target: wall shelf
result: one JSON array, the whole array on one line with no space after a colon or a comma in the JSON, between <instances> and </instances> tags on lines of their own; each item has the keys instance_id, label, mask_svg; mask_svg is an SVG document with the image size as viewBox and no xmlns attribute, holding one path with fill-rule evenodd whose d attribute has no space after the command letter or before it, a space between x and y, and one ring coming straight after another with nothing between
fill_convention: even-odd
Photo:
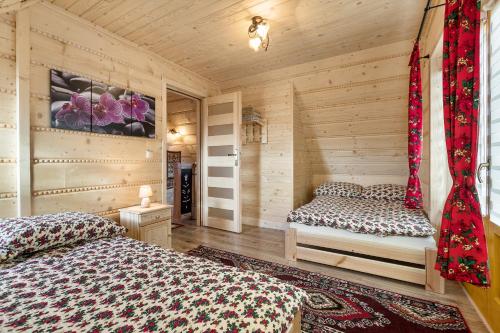
<instances>
[{"instance_id":1,"label":"wall shelf","mask_svg":"<svg viewBox=\"0 0 500 333\"><path fill-rule=\"evenodd\" d=\"M260 113L259 113L251 107L244 107L242 114L242 128L241 132L242 140L242 144L259 143L268 143L268 137L267 120L261 118Z\"/></svg>"},{"instance_id":2,"label":"wall shelf","mask_svg":"<svg viewBox=\"0 0 500 333\"><path fill-rule=\"evenodd\" d=\"M258 121L242 122L242 144L258 143L262 143L264 144L268 142L267 133L267 120L262 120Z\"/></svg>"}]
</instances>

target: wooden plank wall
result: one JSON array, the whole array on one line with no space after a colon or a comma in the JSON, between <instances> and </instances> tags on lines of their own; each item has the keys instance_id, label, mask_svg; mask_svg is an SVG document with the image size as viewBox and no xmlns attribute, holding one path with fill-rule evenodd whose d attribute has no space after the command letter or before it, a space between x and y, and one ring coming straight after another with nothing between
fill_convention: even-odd
<instances>
[{"instance_id":1,"label":"wooden plank wall","mask_svg":"<svg viewBox=\"0 0 500 333\"><path fill-rule=\"evenodd\" d=\"M408 62L412 45L412 41L404 41L309 63L293 66L235 80L230 80L220 83L223 90L242 90L244 106L255 102L255 91L262 91L259 101L260 109L265 110L272 108L273 99L269 100L261 96L277 96L290 81L294 88L290 118L300 120L300 126L295 126L290 138L295 140L303 134L309 165L300 167L291 174L310 169L312 187L328 180L339 180L352 181L364 184L383 183L406 184L408 172L407 159L407 120ZM299 196L301 181L292 176L290 180L297 190L293 197L293 205L310 196L311 188ZM268 159L281 162L282 149L276 149L274 155L268 153ZM278 172L283 169L280 163L269 163L267 172ZM273 222L277 223L286 221L286 215L284 211ZM303 155L296 152L293 165L298 166ZM261 144L257 149L274 150ZM299 145L294 144L294 148L299 149ZM281 122L288 123L282 117ZM260 188L265 185L261 181ZM274 227L282 226L274 223ZM266 154L261 153L261 159Z\"/></svg>"},{"instance_id":2,"label":"wooden plank wall","mask_svg":"<svg viewBox=\"0 0 500 333\"><path fill-rule=\"evenodd\" d=\"M367 184L387 182L405 184L407 179L407 119L408 57L409 43L403 42L371 50L356 52L347 64L337 57L333 58L329 67L295 79L294 84L296 91L297 106L301 115L307 144L311 159L312 179L314 186L328 180L344 180Z\"/></svg>"},{"instance_id":3,"label":"wooden plank wall","mask_svg":"<svg viewBox=\"0 0 500 333\"><path fill-rule=\"evenodd\" d=\"M186 163L191 164L197 162L197 120L196 101L186 98L169 102L167 97L167 109L168 121L167 130L174 128L182 133L182 137L176 137L170 134L167 136L168 150L173 151L181 151L182 163Z\"/></svg>"},{"instance_id":4,"label":"wooden plank wall","mask_svg":"<svg viewBox=\"0 0 500 333\"><path fill-rule=\"evenodd\" d=\"M15 50L15 16L8 14L1 14L0 19L0 116L0 191L0 217L16 216L17 206L16 199L17 195L16 174L16 73Z\"/></svg>"},{"instance_id":5,"label":"wooden plank wall","mask_svg":"<svg viewBox=\"0 0 500 333\"><path fill-rule=\"evenodd\" d=\"M275 228L284 228L286 224L286 217L293 205L293 132L292 84L288 81L272 82L264 85L242 86L234 90L242 90L242 106L253 106L268 122L268 144L255 143L242 145L241 160L241 175L240 179L243 223L257 226Z\"/></svg>"},{"instance_id":6,"label":"wooden plank wall","mask_svg":"<svg viewBox=\"0 0 500 333\"><path fill-rule=\"evenodd\" d=\"M295 97L296 93L292 90L293 102L293 208L295 209L310 201L312 196L311 182L312 178L310 158L306 141L304 126L299 108L296 104L297 100Z\"/></svg>"},{"instance_id":7,"label":"wooden plank wall","mask_svg":"<svg viewBox=\"0 0 500 333\"><path fill-rule=\"evenodd\" d=\"M31 79L32 195L32 214L39 214L70 210L78 210L117 215L117 209L138 203L138 189L140 185L149 184L153 187L154 194L153 201L161 201L162 169L162 90L166 82L203 95L216 94L219 90L216 84L184 69L88 23L50 4L41 3L29 8L31 15ZM156 97L156 139L115 136L54 129L50 128L50 104L49 97L50 87L49 72L51 68L67 71L106 83L128 88ZM8 61L12 53L12 43L9 44L9 25L0 25L2 36L1 52L6 54L0 61ZM0 159L11 160L14 141L0 140ZM1 215L12 216L16 213L14 209L5 210L11 199L1 199ZM11 123L11 116L5 118L10 125L0 129L0 138L10 138ZM11 193L14 185L1 183L0 193ZM146 160L146 150L153 150L153 157ZM8 168L9 163L1 163L1 168ZM2 71L2 74L12 75L12 71ZM3 85L7 80L1 80Z\"/></svg>"}]
</instances>

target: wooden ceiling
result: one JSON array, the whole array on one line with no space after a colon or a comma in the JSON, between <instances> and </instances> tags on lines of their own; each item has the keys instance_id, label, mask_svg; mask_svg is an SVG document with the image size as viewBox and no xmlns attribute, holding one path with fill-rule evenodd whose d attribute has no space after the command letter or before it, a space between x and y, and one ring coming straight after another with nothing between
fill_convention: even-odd
<instances>
[{"instance_id":1,"label":"wooden ceiling","mask_svg":"<svg viewBox=\"0 0 500 333\"><path fill-rule=\"evenodd\" d=\"M155 52L164 57L217 82L311 61L416 37L426 0L143 0L50 0L55 4L81 17ZM248 47L247 29L254 14L268 18L271 26L270 35L271 42L268 52L260 51L256 53Z\"/></svg>"}]
</instances>

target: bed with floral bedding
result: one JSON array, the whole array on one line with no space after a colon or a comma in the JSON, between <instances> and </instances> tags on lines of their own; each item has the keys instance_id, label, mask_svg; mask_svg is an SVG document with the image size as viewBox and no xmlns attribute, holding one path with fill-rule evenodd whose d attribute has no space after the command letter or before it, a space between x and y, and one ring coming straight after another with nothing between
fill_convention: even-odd
<instances>
[{"instance_id":1,"label":"bed with floral bedding","mask_svg":"<svg viewBox=\"0 0 500 333\"><path fill-rule=\"evenodd\" d=\"M328 227L345 230L357 233L372 234L379 236L398 236L425 237L433 235L436 231L429 221L423 210L419 209L409 209L404 207L405 186L389 184L379 184L365 187L355 184L338 182L321 184L314 190L315 197L312 201L289 213L287 221L291 223L298 223L311 226Z\"/></svg>"},{"instance_id":2,"label":"bed with floral bedding","mask_svg":"<svg viewBox=\"0 0 500 333\"><path fill-rule=\"evenodd\" d=\"M303 291L266 275L250 271L244 271L123 237L123 229L99 217L77 213L67 213L55 217L51 215L28 221L16 219L0 220L0 253L5 254L0 261L0 332L182 332L287 332L306 295Z\"/></svg>"},{"instance_id":3,"label":"bed with floral bedding","mask_svg":"<svg viewBox=\"0 0 500 333\"><path fill-rule=\"evenodd\" d=\"M435 261L436 243L433 237L435 230L423 210L404 208L405 186L392 184L378 184L366 186L342 182L323 183L314 190L314 197L312 201L290 212L287 217L288 225L286 232L286 258L292 261L299 259L321 263L424 285L431 290L442 292L443 285L439 276L429 263Z\"/></svg>"},{"instance_id":4,"label":"bed with floral bedding","mask_svg":"<svg viewBox=\"0 0 500 333\"><path fill-rule=\"evenodd\" d=\"M422 210L408 209L399 201L387 201L358 197L343 197L326 195L328 196L317 196L309 203L289 213L288 218L288 222L292 222L299 223L311 226L324 226L351 231L357 233L374 234L380 236L400 236L423 237L435 234L435 229L429 222L428 218Z\"/></svg>"}]
</instances>

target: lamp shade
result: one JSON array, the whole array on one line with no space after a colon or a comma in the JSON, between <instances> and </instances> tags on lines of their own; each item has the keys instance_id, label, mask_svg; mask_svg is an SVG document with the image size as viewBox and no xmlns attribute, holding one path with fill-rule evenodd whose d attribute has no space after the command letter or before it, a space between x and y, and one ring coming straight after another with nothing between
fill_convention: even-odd
<instances>
[{"instance_id":1,"label":"lamp shade","mask_svg":"<svg viewBox=\"0 0 500 333\"><path fill-rule=\"evenodd\" d=\"M144 185L140 187L139 196L141 198L147 198L152 196L153 195L152 191L151 186L148 185Z\"/></svg>"}]
</instances>

